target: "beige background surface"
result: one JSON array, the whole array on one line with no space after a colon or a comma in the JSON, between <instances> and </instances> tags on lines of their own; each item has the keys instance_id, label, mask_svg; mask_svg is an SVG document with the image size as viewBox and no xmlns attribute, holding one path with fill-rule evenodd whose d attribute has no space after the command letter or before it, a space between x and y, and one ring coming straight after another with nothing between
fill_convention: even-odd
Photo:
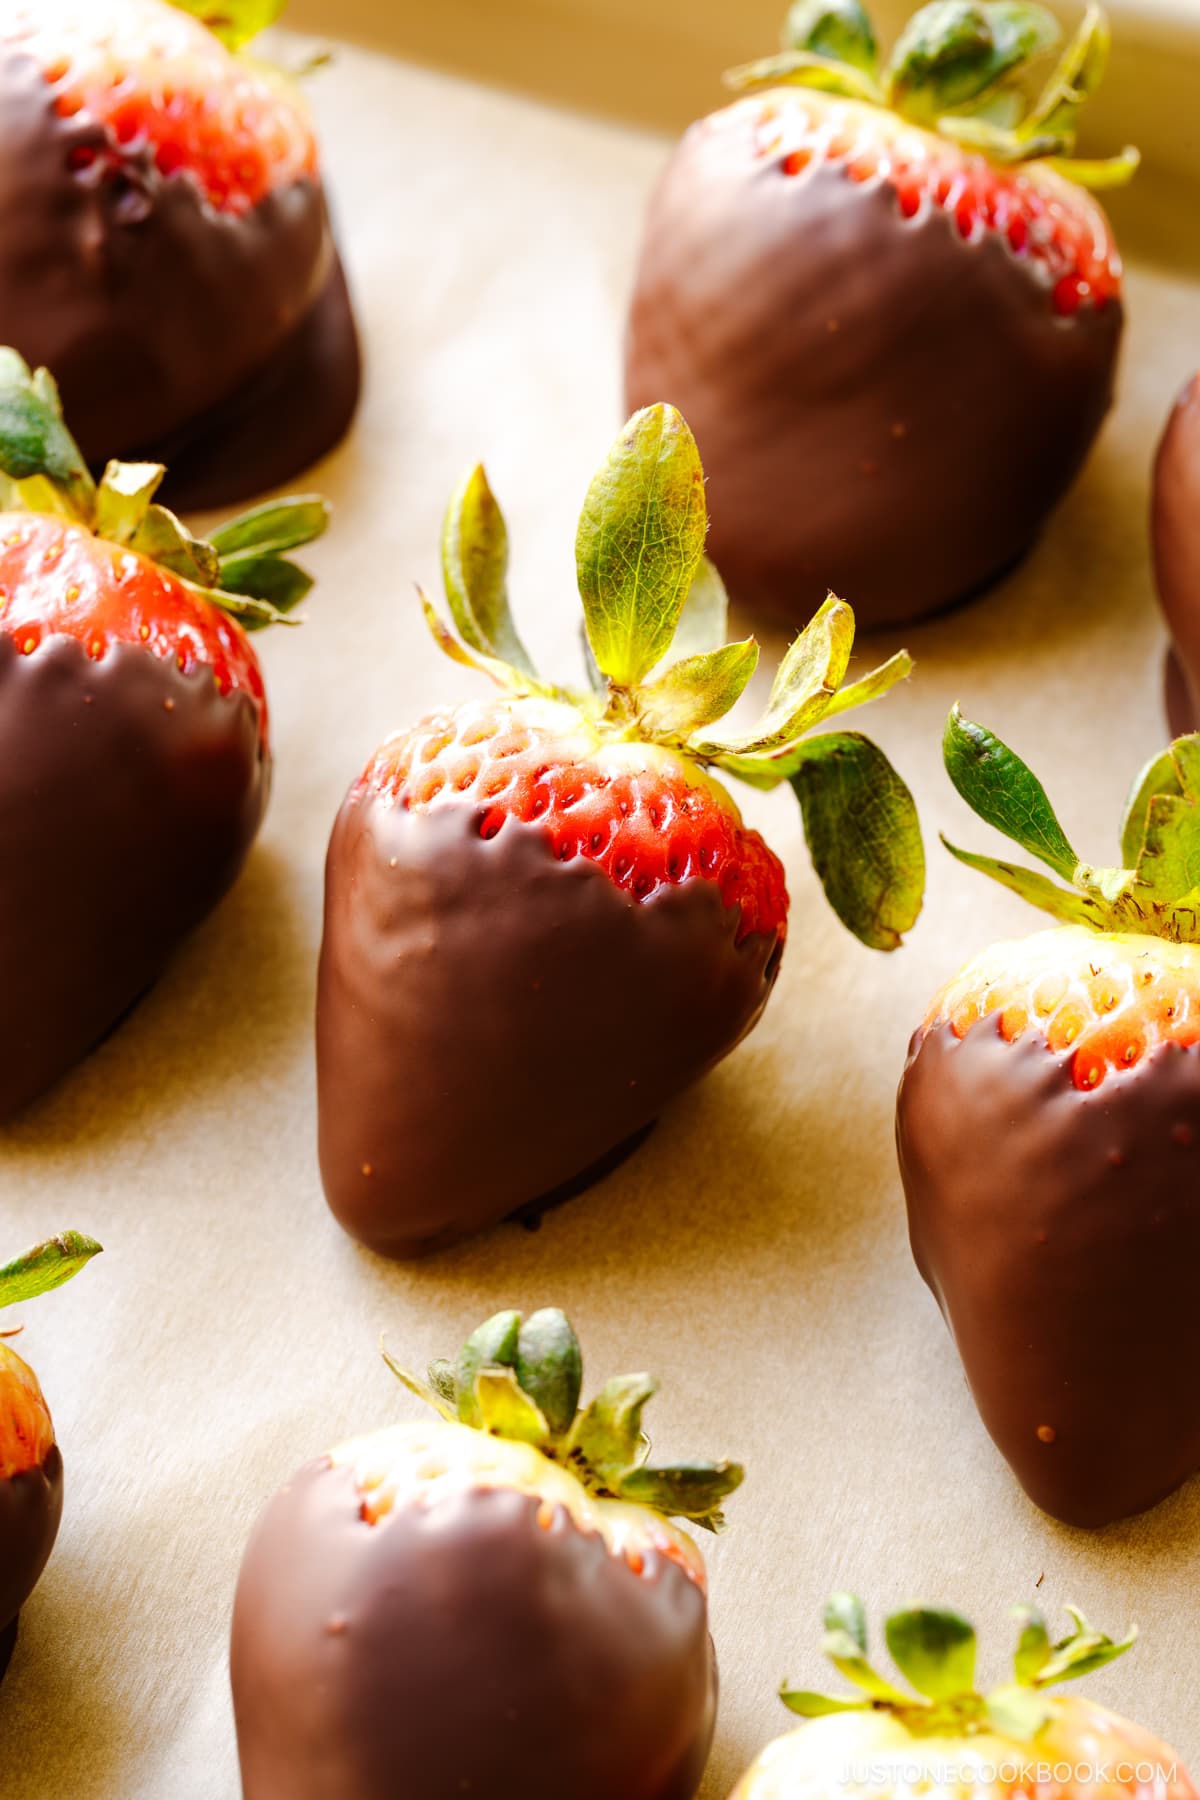
<instances>
[{"instance_id":1,"label":"beige background surface","mask_svg":"<svg viewBox=\"0 0 1200 1800\"><path fill-rule=\"evenodd\" d=\"M1196 292L1182 273L1140 259L1130 275L1131 330L1121 406L1081 484L1022 573L973 610L906 634L920 672L869 721L918 792L931 845L929 907L908 948L889 960L860 949L833 921L815 889L790 796L746 796L745 809L788 861L793 937L764 1025L717 1074L673 1109L636 1160L532 1236L507 1228L421 1268L391 1268L353 1247L325 1212L315 1169L310 1028L325 836L344 789L380 736L437 698L471 691L473 677L439 659L420 628L409 581L433 581L441 505L464 464L482 454L511 520L516 598L535 649L556 670L574 669L576 622L571 553L578 501L618 419L618 337L640 206L665 150L658 141L349 51L314 86L367 339L370 384L357 433L318 478L337 504L336 527L310 557L322 580L305 629L263 643L279 767L272 811L244 881L119 1034L0 1141L4 1241L14 1248L65 1224L96 1232L108 1251L76 1284L30 1309L25 1345L52 1402L68 1466L67 1520L0 1700L0 1796L13 1800L224 1800L238 1791L224 1658L240 1546L260 1505L295 1465L340 1437L412 1413L375 1354L381 1328L410 1363L447 1350L497 1306L566 1305L583 1335L591 1379L642 1366L664 1379L651 1418L659 1449L743 1456L751 1475L709 1560L725 1700L704 1800L717 1800L786 1716L773 1697L781 1674L815 1678L818 1603L833 1585L856 1585L878 1607L912 1597L958 1602L977 1617L997 1671L1011 1641L1005 1607L1037 1590L1048 1609L1074 1599L1114 1630L1136 1618L1145 1644L1095 1690L1156 1726L1197 1764L1200 1483L1143 1519L1092 1537L1053 1526L1026 1503L982 1432L937 1313L910 1265L890 1140L892 1096L908 1035L934 986L982 943L1036 922L936 849L939 826L979 843L939 768L939 727L956 696L1036 760L1084 854L1109 856L1127 778L1160 741L1160 631L1150 596L1143 523L1150 451L1172 394L1200 358ZM1170 239L1180 215L1148 184L1143 205Z\"/></svg>"}]
</instances>

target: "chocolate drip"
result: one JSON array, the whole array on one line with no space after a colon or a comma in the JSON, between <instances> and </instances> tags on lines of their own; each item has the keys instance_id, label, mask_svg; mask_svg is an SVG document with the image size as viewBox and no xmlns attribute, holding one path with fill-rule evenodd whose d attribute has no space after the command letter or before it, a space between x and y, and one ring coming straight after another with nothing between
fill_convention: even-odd
<instances>
[{"instance_id":1,"label":"chocolate drip","mask_svg":"<svg viewBox=\"0 0 1200 1800\"><path fill-rule=\"evenodd\" d=\"M6 1670L16 1642L18 1612L33 1590L51 1554L60 1523L63 1497L63 1466L59 1449L54 1445L42 1466L0 1481L0 1681Z\"/></svg>"}]
</instances>

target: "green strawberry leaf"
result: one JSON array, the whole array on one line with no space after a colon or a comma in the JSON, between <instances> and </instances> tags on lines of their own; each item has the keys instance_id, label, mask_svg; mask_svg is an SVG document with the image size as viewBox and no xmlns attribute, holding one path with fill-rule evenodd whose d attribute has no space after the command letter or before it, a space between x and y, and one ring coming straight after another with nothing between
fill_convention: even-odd
<instances>
[{"instance_id":1,"label":"green strawberry leaf","mask_svg":"<svg viewBox=\"0 0 1200 1800\"><path fill-rule=\"evenodd\" d=\"M944 764L954 787L977 815L1043 862L1064 880L1073 881L1080 860L1066 837L1041 784L1021 759L990 731L964 718L957 704L949 715L943 741Z\"/></svg>"},{"instance_id":2,"label":"green strawberry leaf","mask_svg":"<svg viewBox=\"0 0 1200 1800\"><path fill-rule=\"evenodd\" d=\"M743 693L757 666L760 649L753 638L671 664L655 682L641 685L637 691L637 719L642 735L653 739L684 742L696 732L727 714Z\"/></svg>"},{"instance_id":3,"label":"green strawberry leaf","mask_svg":"<svg viewBox=\"0 0 1200 1800\"><path fill-rule=\"evenodd\" d=\"M976 1632L967 1620L951 1610L920 1608L894 1614L885 1621L885 1636L892 1659L918 1693L932 1700L943 1700L973 1693L977 1653Z\"/></svg>"},{"instance_id":4,"label":"green strawberry leaf","mask_svg":"<svg viewBox=\"0 0 1200 1800\"><path fill-rule=\"evenodd\" d=\"M1157 795L1182 795L1184 790L1171 746L1149 760L1134 782L1127 801L1120 829L1121 856L1124 868L1135 868L1145 845L1150 802Z\"/></svg>"},{"instance_id":5,"label":"green strawberry leaf","mask_svg":"<svg viewBox=\"0 0 1200 1800\"><path fill-rule=\"evenodd\" d=\"M847 928L868 947L888 951L896 949L919 915L924 894L925 859L919 821L912 795L883 752L868 739L856 733L826 733L808 741L791 783L801 806L805 833L814 867L832 907Z\"/></svg>"},{"instance_id":6,"label":"green strawberry leaf","mask_svg":"<svg viewBox=\"0 0 1200 1800\"><path fill-rule=\"evenodd\" d=\"M206 589L215 588L221 576L221 560L211 543L194 537L180 519L165 507L155 503L148 506L136 531L129 541L130 547L186 580Z\"/></svg>"},{"instance_id":7,"label":"green strawberry leaf","mask_svg":"<svg viewBox=\"0 0 1200 1800\"><path fill-rule=\"evenodd\" d=\"M910 19L895 47L885 78L889 103L919 124L935 126L943 115L987 102L996 86L1030 60L1061 41L1061 27L1047 8L1020 0L980 3L975 0L932 0Z\"/></svg>"},{"instance_id":8,"label":"green strawberry leaf","mask_svg":"<svg viewBox=\"0 0 1200 1800\"><path fill-rule=\"evenodd\" d=\"M884 695L894 686L911 675L914 665L908 651L899 651L886 662L852 683L841 687L831 700L824 716L826 720L845 712L873 702Z\"/></svg>"},{"instance_id":9,"label":"green strawberry leaf","mask_svg":"<svg viewBox=\"0 0 1200 1800\"><path fill-rule=\"evenodd\" d=\"M453 621L463 642L470 648L500 660L536 680L536 671L512 621L507 590L508 544L506 524L482 465L476 465L453 495L444 520L442 539L442 565L445 590Z\"/></svg>"},{"instance_id":10,"label":"green strawberry leaf","mask_svg":"<svg viewBox=\"0 0 1200 1800\"><path fill-rule=\"evenodd\" d=\"M1037 1686L1043 1687L1083 1677L1105 1667L1125 1654L1136 1643L1138 1631L1133 1627L1123 1640L1116 1641L1092 1627L1077 1608L1069 1605L1066 1609L1074 1623L1074 1630L1054 1646L1052 1657L1042 1666L1037 1677Z\"/></svg>"},{"instance_id":11,"label":"green strawberry leaf","mask_svg":"<svg viewBox=\"0 0 1200 1800\"><path fill-rule=\"evenodd\" d=\"M680 660L718 650L726 643L728 635L728 595L717 568L707 557L702 555L682 609L670 647L672 659Z\"/></svg>"},{"instance_id":12,"label":"green strawberry leaf","mask_svg":"<svg viewBox=\"0 0 1200 1800\"><path fill-rule=\"evenodd\" d=\"M446 1359L438 1359L429 1365L427 1370L428 1384L441 1402L450 1407L452 1417L457 1418L457 1407L454 1365Z\"/></svg>"},{"instance_id":13,"label":"green strawberry leaf","mask_svg":"<svg viewBox=\"0 0 1200 1800\"><path fill-rule=\"evenodd\" d=\"M1054 1715L1053 1704L1024 1685L1000 1689L986 1698L985 1705L985 1717L991 1729L1018 1742L1032 1742Z\"/></svg>"},{"instance_id":14,"label":"green strawberry leaf","mask_svg":"<svg viewBox=\"0 0 1200 1800\"><path fill-rule=\"evenodd\" d=\"M823 1652L845 1678L876 1701L895 1706L913 1706L913 1697L879 1674L869 1663L855 1638L843 1629L826 1630L822 1643Z\"/></svg>"},{"instance_id":15,"label":"green strawberry leaf","mask_svg":"<svg viewBox=\"0 0 1200 1800\"><path fill-rule=\"evenodd\" d=\"M244 630L251 633L276 625L297 626L302 622L280 611L266 600L189 581L197 597L219 607L224 612L238 621Z\"/></svg>"},{"instance_id":16,"label":"green strawberry leaf","mask_svg":"<svg viewBox=\"0 0 1200 1800\"><path fill-rule=\"evenodd\" d=\"M667 1468L638 1467L619 1478L618 1497L631 1503L651 1506L669 1517L681 1517L700 1527L719 1532L725 1523L720 1504L743 1483L745 1470L739 1464L723 1461L718 1463L686 1463Z\"/></svg>"},{"instance_id":17,"label":"green strawberry leaf","mask_svg":"<svg viewBox=\"0 0 1200 1800\"><path fill-rule=\"evenodd\" d=\"M629 420L587 493L576 539L577 570L588 635L598 668L620 687L634 686L660 659L672 640L703 551L706 523L703 475L695 440L681 415L672 406L658 405L640 411Z\"/></svg>"},{"instance_id":18,"label":"green strawberry leaf","mask_svg":"<svg viewBox=\"0 0 1200 1800\"><path fill-rule=\"evenodd\" d=\"M812 51L786 50L727 70L723 78L726 86L739 92L766 86L796 85L872 104L881 104L882 97L876 81L863 70L850 63L832 61L827 57Z\"/></svg>"},{"instance_id":19,"label":"green strawberry leaf","mask_svg":"<svg viewBox=\"0 0 1200 1800\"><path fill-rule=\"evenodd\" d=\"M802 736L825 716L846 672L854 640L854 616L851 607L831 594L788 649L779 667L763 716L748 733L713 733L695 745L696 752L738 775L747 767L750 778L770 779L772 763L782 764L774 779L785 779L792 771L792 754Z\"/></svg>"},{"instance_id":20,"label":"green strawberry leaf","mask_svg":"<svg viewBox=\"0 0 1200 1800\"><path fill-rule=\"evenodd\" d=\"M90 525L95 497L95 485L82 455L64 423L57 387L48 371L42 368L32 374L24 360L12 349L0 348L0 471L16 484L38 481L37 502Z\"/></svg>"},{"instance_id":21,"label":"green strawberry leaf","mask_svg":"<svg viewBox=\"0 0 1200 1800\"><path fill-rule=\"evenodd\" d=\"M646 1373L610 1379L575 1421L568 1445L568 1455L582 1461L613 1487L638 1464L645 1452L646 1445L641 1422L645 1405L657 1390L657 1381Z\"/></svg>"},{"instance_id":22,"label":"green strawberry leaf","mask_svg":"<svg viewBox=\"0 0 1200 1800\"><path fill-rule=\"evenodd\" d=\"M94 528L97 534L117 544L132 545L145 520L146 515L166 472L164 465L156 463L124 463L110 460L96 491L94 509Z\"/></svg>"},{"instance_id":23,"label":"green strawberry leaf","mask_svg":"<svg viewBox=\"0 0 1200 1800\"><path fill-rule=\"evenodd\" d=\"M789 1710L804 1718L811 1719L858 1712L867 1712L873 1710L871 1700L844 1699L811 1691L791 1689L785 1684L780 1691L780 1699Z\"/></svg>"},{"instance_id":24,"label":"green strawberry leaf","mask_svg":"<svg viewBox=\"0 0 1200 1800\"><path fill-rule=\"evenodd\" d=\"M1021 1626L1014 1662L1014 1670L1018 1683L1031 1685L1050 1658L1051 1646L1045 1622L1041 1614L1032 1608L1016 1608L1015 1615Z\"/></svg>"},{"instance_id":25,"label":"green strawberry leaf","mask_svg":"<svg viewBox=\"0 0 1200 1800\"><path fill-rule=\"evenodd\" d=\"M873 77L878 65L878 47L870 18L860 0L795 0L788 12L782 35L784 50L808 52L838 64L849 65Z\"/></svg>"},{"instance_id":26,"label":"green strawberry leaf","mask_svg":"<svg viewBox=\"0 0 1200 1800\"><path fill-rule=\"evenodd\" d=\"M577 1414L582 1383L582 1354L578 1340L568 1318L560 1309L542 1309L523 1321L518 1334L515 1363L516 1377L522 1389L538 1406L551 1434L557 1438L569 1431Z\"/></svg>"},{"instance_id":27,"label":"green strawberry leaf","mask_svg":"<svg viewBox=\"0 0 1200 1800\"><path fill-rule=\"evenodd\" d=\"M1122 152L1113 157L1098 159L1081 159L1074 156L1063 157L1041 153L1050 167L1070 181L1091 191L1106 191L1126 186L1138 172L1142 160L1140 150L1128 145Z\"/></svg>"},{"instance_id":28,"label":"green strawberry leaf","mask_svg":"<svg viewBox=\"0 0 1200 1800\"><path fill-rule=\"evenodd\" d=\"M295 562L274 552L225 557L220 566L221 586L225 591L267 602L279 614L289 613L306 597L313 587L313 578Z\"/></svg>"},{"instance_id":29,"label":"green strawberry leaf","mask_svg":"<svg viewBox=\"0 0 1200 1800\"><path fill-rule=\"evenodd\" d=\"M481 1370L501 1367L514 1368L522 1318L519 1312L507 1310L494 1315L477 1328L465 1342L456 1360L454 1373L455 1391L459 1416L463 1423L477 1427L482 1423L476 1388L476 1378Z\"/></svg>"},{"instance_id":30,"label":"green strawberry leaf","mask_svg":"<svg viewBox=\"0 0 1200 1800\"><path fill-rule=\"evenodd\" d=\"M75 1277L103 1247L93 1239L76 1231L68 1231L34 1246L0 1269L0 1308L25 1303L63 1285Z\"/></svg>"},{"instance_id":31,"label":"green strawberry leaf","mask_svg":"<svg viewBox=\"0 0 1200 1800\"><path fill-rule=\"evenodd\" d=\"M431 1382L427 1383L403 1367L390 1351L385 1339L380 1340L380 1352L387 1367L406 1389L440 1415L446 1422L458 1422L457 1404L452 1387L449 1393L440 1385L432 1380L434 1370L430 1369Z\"/></svg>"},{"instance_id":32,"label":"green strawberry leaf","mask_svg":"<svg viewBox=\"0 0 1200 1800\"><path fill-rule=\"evenodd\" d=\"M1103 81L1111 49L1111 30L1106 16L1100 5L1092 4L1021 127L1022 134L1028 137L1048 136L1056 139L1066 148L1073 149L1079 112Z\"/></svg>"},{"instance_id":33,"label":"green strawberry leaf","mask_svg":"<svg viewBox=\"0 0 1200 1800\"><path fill-rule=\"evenodd\" d=\"M478 1369L474 1381L474 1401L471 1422L492 1435L542 1448L548 1445L551 1434L547 1421L536 1403L520 1386L515 1370L511 1367L485 1368Z\"/></svg>"},{"instance_id":34,"label":"green strawberry leaf","mask_svg":"<svg viewBox=\"0 0 1200 1800\"><path fill-rule=\"evenodd\" d=\"M237 49L258 35L279 18L288 0L171 0L172 4L201 21L230 48Z\"/></svg>"},{"instance_id":35,"label":"green strawberry leaf","mask_svg":"<svg viewBox=\"0 0 1200 1800\"><path fill-rule=\"evenodd\" d=\"M862 1600L856 1595L845 1592L838 1592L831 1596L825 1605L823 1619L826 1633L844 1632L855 1642L865 1657L868 1649L868 1630L866 1612Z\"/></svg>"},{"instance_id":36,"label":"green strawberry leaf","mask_svg":"<svg viewBox=\"0 0 1200 1800\"><path fill-rule=\"evenodd\" d=\"M428 629L443 653L453 661L486 675L500 687L518 692L541 691L532 686L523 672L509 664L480 651L470 649L459 641L445 623L428 594L418 584L417 592Z\"/></svg>"},{"instance_id":37,"label":"green strawberry leaf","mask_svg":"<svg viewBox=\"0 0 1200 1800\"><path fill-rule=\"evenodd\" d=\"M1100 931L1110 927L1110 922L1105 908L1094 899L1075 891L1061 888L1040 873L1009 862L970 852L956 846L942 835L941 841L946 850L964 865L987 875L1024 900L1065 924L1081 924Z\"/></svg>"},{"instance_id":38,"label":"green strawberry leaf","mask_svg":"<svg viewBox=\"0 0 1200 1800\"><path fill-rule=\"evenodd\" d=\"M228 521L212 534L210 541L222 558L251 553L262 555L283 553L309 544L323 535L329 523L331 510L327 501L316 495L301 495L267 502Z\"/></svg>"}]
</instances>

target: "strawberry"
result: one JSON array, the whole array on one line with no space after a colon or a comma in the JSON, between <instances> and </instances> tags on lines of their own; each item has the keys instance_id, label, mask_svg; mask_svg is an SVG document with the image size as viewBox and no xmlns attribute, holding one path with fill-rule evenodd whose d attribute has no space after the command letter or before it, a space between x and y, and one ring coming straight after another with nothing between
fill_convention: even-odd
<instances>
[{"instance_id":1,"label":"strawberry","mask_svg":"<svg viewBox=\"0 0 1200 1800\"><path fill-rule=\"evenodd\" d=\"M443 650L494 679L500 697L438 709L385 742L350 789L330 839L317 1023L320 1158L327 1199L345 1229L385 1254L411 1256L576 1190L631 1149L670 1099L731 1051L761 1015L781 962L788 905L782 865L759 835L746 827L719 773L767 788L789 780L799 799L814 861L835 910L865 944L892 950L919 911L925 865L912 797L879 750L855 732L803 736L817 722L879 695L911 668L905 653L842 690L854 633L851 608L831 596L785 656L760 723L747 732L718 725L747 686L759 653L753 640L725 645L725 592L702 554L706 520L702 471L690 431L674 408L655 406L631 419L587 495L576 546L594 688L587 696L546 683L535 671L507 610L505 525L481 468L470 475L449 507L443 545L444 574L457 637L423 596L426 616Z\"/></svg>"},{"instance_id":2,"label":"strawberry","mask_svg":"<svg viewBox=\"0 0 1200 1800\"><path fill-rule=\"evenodd\" d=\"M1052 1694L1054 1686L1103 1668L1130 1649L1136 1633L1117 1643L1090 1626L1078 1609L1068 1608L1074 1628L1054 1644L1039 1613L1017 1608L1021 1626L1012 1682L986 1695L975 1687L976 1633L957 1612L923 1607L895 1614L886 1621L886 1643L897 1668L916 1690L910 1693L870 1666L864 1608L855 1595L838 1594L826 1607L824 1651L856 1691L845 1697L784 1688L781 1697L789 1708L810 1722L770 1745L738 1785L732 1800L806 1800L813 1795L847 1791L869 1793L878 1800L925 1791L971 1794L982 1800L1052 1793L1064 1800L1141 1800L1152 1793L1162 1800L1194 1800L1196 1788L1176 1752L1151 1733L1086 1699Z\"/></svg>"},{"instance_id":3,"label":"strawberry","mask_svg":"<svg viewBox=\"0 0 1200 1800\"><path fill-rule=\"evenodd\" d=\"M32 1369L2 1340L16 1333L0 1333L0 1680L6 1671L16 1641L19 1612L39 1578L54 1546L62 1511L63 1467L48 1406ZM102 1247L93 1240L73 1231L38 1245L0 1270L0 1308L21 1304L70 1280Z\"/></svg>"},{"instance_id":4,"label":"strawberry","mask_svg":"<svg viewBox=\"0 0 1200 1800\"><path fill-rule=\"evenodd\" d=\"M0 162L0 338L57 372L85 454L93 464L114 453L173 464L173 488L192 504L214 504L282 482L329 447L346 427L357 395L358 353L349 301L326 215L315 135L306 105L283 77L233 50L281 10L279 0L185 0L181 7L164 0L0 0L0 103L7 127Z\"/></svg>"},{"instance_id":5,"label":"strawberry","mask_svg":"<svg viewBox=\"0 0 1200 1800\"><path fill-rule=\"evenodd\" d=\"M423 1383L387 1359L395 1374L440 1415L436 1423L400 1424L353 1441L308 1465L268 1504L245 1553L233 1612L231 1674L245 1800L363 1800L402 1789L408 1800L447 1800L462 1793L511 1800L692 1800L703 1772L715 1719L717 1675L707 1625L705 1566L696 1542L674 1519L716 1531L722 1502L742 1482L742 1468L727 1462L651 1467L641 1414L657 1383L645 1374L615 1378L581 1411L582 1358L574 1331L561 1311L500 1312L471 1335L454 1364L437 1363Z\"/></svg>"},{"instance_id":6,"label":"strawberry","mask_svg":"<svg viewBox=\"0 0 1200 1800\"><path fill-rule=\"evenodd\" d=\"M1152 539L1158 594L1173 642L1167 669L1167 711L1171 730L1178 734L1193 730L1198 720L1196 696L1200 691L1200 378L1198 374L1179 395L1160 443L1155 464L1152 507Z\"/></svg>"},{"instance_id":7,"label":"strawberry","mask_svg":"<svg viewBox=\"0 0 1200 1800\"><path fill-rule=\"evenodd\" d=\"M1079 861L1037 779L1011 749L954 710L945 733L945 762L954 784L976 812L1045 863L1061 880L949 846L957 857L1049 912L1059 927L979 955L936 996L912 1042L898 1097L897 1137L914 1257L949 1322L984 1423L1034 1502L1066 1523L1095 1527L1151 1506L1200 1469L1200 1422L1189 1374L1200 1345L1189 1275L1200 1252L1200 905L1194 877L1200 848L1200 737L1182 738L1150 763L1134 786L1121 833L1122 867L1102 869Z\"/></svg>"},{"instance_id":8,"label":"strawberry","mask_svg":"<svg viewBox=\"0 0 1200 1800\"><path fill-rule=\"evenodd\" d=\"M153 497L164 473L160 465L111 463L97 486L63 422L54 382L44 369L33 375L13 351L0 351L0 827L6 853L0 873L0 1118L6 1118L48 1087L101 1039L156 978L179 940L208 913L235 879L262 820L272 763L262 674L246 631L283 619L312 583L283 552L320 534L328 513L315 497L273 503L228 524L208 543L196 539Z\"/></svg>"},{"instance_id":9,"label":"strawberry","mask_svg":"<svg viewBox=\"0 0 1200 1800\"><path fill-rule=\"evenodd\" d=\"M853 596L861 623L874 627L935 612L994 580L1023 555L1079 468L1109 407L1122 325L1121 264L1106 217L1085 189L1129 178L1136 154L1099 164L1071 161L1079 109L1101 79L1110 46L1107 25L1094 5L1037 99L1022 103L1020 85L1061 34L1051 13L1024 0L934 0L913 17L884 64L861 0L802 0L790 10L784 53L731 72L731 85L753 91L688 130L648 209L625 347L628 404L669 392L691 419L711 478L713 553L736 599L789 621L804 613L827 582Z\"/></svg>"}]
</instances>

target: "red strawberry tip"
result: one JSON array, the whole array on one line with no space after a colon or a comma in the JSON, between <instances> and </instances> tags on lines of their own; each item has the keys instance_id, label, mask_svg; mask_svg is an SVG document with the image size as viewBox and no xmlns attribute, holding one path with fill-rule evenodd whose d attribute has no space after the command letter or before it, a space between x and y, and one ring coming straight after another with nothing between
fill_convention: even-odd
<instances>
[{"instance_id":1,"label":"red strawberry tip","mask_svg":"<svg viewBox=\"0 0 1200 1800\"><path fill-rule=\"evenodd\" d=\"M385 1363L401 1383L448 1422L535 1447L547 1458L567 1468L596 1498L626 1501L715 1532L723 1528L722 1502L744 1481L743 1466L727 1461L652 1467L648 1461L650 1446L641 1426L644 1407L659 1385L645 1373L612 1379L585 1408L580 1405L583 1372L582 1353L570 1320L557 1308L546 1308L526 1317L515 1311L500 1312L483 1323L466 1341L454 1362L434 1362L425 1381L405 1370L382 1345Z\"/></svg>"}]
</instances>

